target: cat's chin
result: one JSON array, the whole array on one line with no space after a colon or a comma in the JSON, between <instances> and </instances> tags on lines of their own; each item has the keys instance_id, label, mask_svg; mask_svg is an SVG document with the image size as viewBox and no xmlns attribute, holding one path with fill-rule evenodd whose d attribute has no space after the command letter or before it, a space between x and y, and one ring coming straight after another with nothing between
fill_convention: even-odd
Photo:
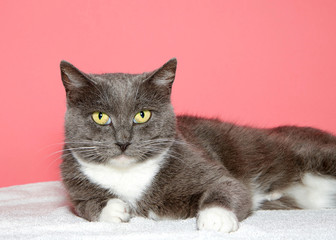
<instances>
[{"instance_id":1,"label":"cat's chin","mask_svg":"<svg viewBox=\"0 0 336 240\"><path fill-rule=\"evenodd\" d=\"M120 155L111 159L107 162L114 167L125 168L129 167L137 163L137 159L127 156L123 154Z\"/></svg>"}]
</instances>

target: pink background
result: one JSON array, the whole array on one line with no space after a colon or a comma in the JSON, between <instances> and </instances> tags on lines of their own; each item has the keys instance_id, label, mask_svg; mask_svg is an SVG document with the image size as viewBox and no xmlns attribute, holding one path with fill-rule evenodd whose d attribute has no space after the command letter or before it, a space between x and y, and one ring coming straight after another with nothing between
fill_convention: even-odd
<instances>
[{"instance_id":1,"label":"pink background","mask_svg":"<svg viewBox=\"0 0 336 240\"><path fill-rule=\"evenodd\" d=\"M183 1L179 0L161 1L156 0L144 1L128 0L124 1L62 0L48 1L40 0L20 1L0 0L0 51L1 81L0 93L1 117L0 186L4 186L59 179L60 152L63 139L63 118L65 110L65 96L59 73L59 61L65 59L86 72L127 72L136 73L155 69L172 57L178 57L178 67L175 85L173 91L173 102L177 113L187 113L208 116L217 116L225 120L262 127L268 127L284 124L310 125L336 133L336 1L332 0L241 0Z\"/></svg>"}]
</instances>

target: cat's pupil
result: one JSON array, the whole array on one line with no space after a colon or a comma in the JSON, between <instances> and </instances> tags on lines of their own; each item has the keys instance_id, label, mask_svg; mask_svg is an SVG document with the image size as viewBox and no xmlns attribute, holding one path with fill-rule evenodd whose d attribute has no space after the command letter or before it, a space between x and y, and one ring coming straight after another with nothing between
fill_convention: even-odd
<instances>
[{"instance_id":1,"label":"cat's pupil","mask_svg":"<svg viewBox=\"0 0 336 240\"><path fill-rule=\"evenodd\" d=\"M140 115L143 119L145 115L145 114L142 110L140 113Z\"/></svg>"},{"instance_id":2,"label":"cat's pupil","mask_svg":"<svg viewBox=\"0 0 336 240\"><path fill-rule=\"evenodd\" d=\"M99 120L101 120L103 116L102 112L99 112L98 116Z\"/></svg>"}]
</instances>

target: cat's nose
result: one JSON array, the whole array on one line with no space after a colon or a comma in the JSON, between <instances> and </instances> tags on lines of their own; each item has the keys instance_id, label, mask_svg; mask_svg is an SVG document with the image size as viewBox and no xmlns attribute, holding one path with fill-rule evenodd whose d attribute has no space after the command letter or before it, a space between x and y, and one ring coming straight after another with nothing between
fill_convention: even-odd
<instances>
[{"instance_id":1,"label":"cat's nose","mask_svg":"<svg viewBox=\"0 0 336 240\"><path fill-rule=\"evenodd\" d=\"M121 151L123 151L124 152L131 143L127 142L126 143L116 142L115 144L120 147Z\"/></svg>"}]
</instances>

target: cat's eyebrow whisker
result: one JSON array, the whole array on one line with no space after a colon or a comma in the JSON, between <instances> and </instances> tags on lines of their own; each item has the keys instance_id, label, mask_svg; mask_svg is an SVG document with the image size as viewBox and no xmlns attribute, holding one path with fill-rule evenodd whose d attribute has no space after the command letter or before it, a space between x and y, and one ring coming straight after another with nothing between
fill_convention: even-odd
<instances>
[{"instance_id":1,"label":"cat's eyebrow whisker","mask_svg":"<svg viewBox=\"0 0 336 240\"><path fill-rule=\"evenodd\" d=\"M139 81L139 82L136 89L135 97L134 101L135 99L135 103L137 100L138 94L141 84L143 83Z\"/></svg>"},{"instance_id":2,"label":"cat's eyebrow whisker","mask_svg":"<svg viewBox=\"0 0 336 240\"><path fill-rule=\"evenodd\" d=\"M95 89L100 93L100 95L98 94L94 94L101 98L102 97L104 98L104 102L105 100L108 105L110 102L111 102L108 95L104 92L104 90L99 89L99 87L95 84L92 85L96 88Z\"/></svg>"}]
</instances>

